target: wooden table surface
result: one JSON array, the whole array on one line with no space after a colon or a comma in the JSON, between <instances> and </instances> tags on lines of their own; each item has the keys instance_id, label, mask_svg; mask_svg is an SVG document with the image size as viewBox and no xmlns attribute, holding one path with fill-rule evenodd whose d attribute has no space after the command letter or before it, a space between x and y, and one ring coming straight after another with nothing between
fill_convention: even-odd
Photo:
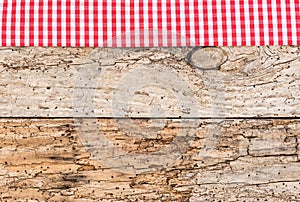
<instances>
[{"instance_id":1,"label":"wooden table surface","mask_svg":"<svg viewBox=\"0 0 300 202\"><path fill-rule=\"evenodd\" d=\"M1 201L247 201L300 201L300 118L300 47L284 46L271 47L229 47L211 48L206 55L201 55L200 66L211 65L211 60L223 57L225 62L218 68L208 70L198 69L188 63L186 56L193 48L115 49L25 47L27 48L0 48L0 55L0 194ZM101 136L111 144L108 150L100 147L103 143ZM177 150L166 150L176 141ZM222 56L214 56L215 49L222 50ZM123 151L110 154L110 148ZM161 159L152 165L151 159Z\"/></svg>"}]
</instances>

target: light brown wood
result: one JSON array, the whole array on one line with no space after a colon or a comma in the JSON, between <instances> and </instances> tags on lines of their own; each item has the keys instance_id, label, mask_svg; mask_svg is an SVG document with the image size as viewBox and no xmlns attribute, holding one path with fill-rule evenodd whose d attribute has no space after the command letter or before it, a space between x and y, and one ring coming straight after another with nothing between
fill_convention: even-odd
<instances>
[{"instance_id":1,"label":"light brown wood","mask_svg":"<svg viewBox=\"0 0 300 202\"><path fill-rule=\"evenodd\" d=\"M180 117L200 117L223 116L227 117L288 116L294 117L300 114L299 100L300 70L299 51L298 47L222 47L228 58L227 62L221 66L220 70L210 71L201 71L190 66L185 60L186 55L192 48L137 49L139 50L128 49L125 54L123 49L56 48L38 48L25 48L1 49L0 54L0 89L1 93L0 110L0 117L20 116L31 117L64 117L83 116L113 117L117 116L126 117ZM91 96L84 95L90 92ZM94 106L90 106L93 100Z\"/></svg>"},{"instance_id":2,"label":"light brown wood","mask_svg":"<svg viewBox=\"0 0 300 202\"><path fill-rule=\"evenodd\" d=\"M224 54L221 62L226 61L220 67L205 71L191 66L185 59L191 48L131 49L53 48L31 47L23 48L0 48L0 200L5 201L198 201L300 201L300 150L299 146L300 126L300 79L300 51L298 47L287 46L273 47L221 47L218 56ZM209 60L216 56L207 52L204 56L200 54L198 63L207 58L200 67L206 69L217 64ZM213 46L205 51L214 50Z\"/></svg>"},{"instance_id":3,"label":"light brown wood","mask_svg":"<svg viewBox=\"0 0 300 202\"><path fill-rule=\"evenodd\" d=\"M1 163L0 179L1 200L16 201L14 200L64 201L133 201L137 200L152 201L164 200L169 201L198 201L213 200L220 201L240 200L253 201L257 199L272 201L295 201L300 200L300 171L299 154L300 120L227 120L217 124L221 127L220 136L213 151L205 158L199 155L203 149L207 132L212 125L217 125L213 120L192 120L197 123L196 136L187 152L172 165L163 169L139 174L133 174L120 172L115 168L109 168L106 163L95 160L82 144L77 130L72 119L0 119L1 147L0 163ZM154 139L145 138L141 140L128 134L124 134L113 119L98 119L99 130L104 131L111 141L119 144L124 150L144 152L146 148L151 149L159 148L165 137ZM161 130L175 130L180 128L179 120L169 120ZM135 120L142 123L147 120ZM127 139L122 137L128 135Z\"/></svg>"}]
</instances>

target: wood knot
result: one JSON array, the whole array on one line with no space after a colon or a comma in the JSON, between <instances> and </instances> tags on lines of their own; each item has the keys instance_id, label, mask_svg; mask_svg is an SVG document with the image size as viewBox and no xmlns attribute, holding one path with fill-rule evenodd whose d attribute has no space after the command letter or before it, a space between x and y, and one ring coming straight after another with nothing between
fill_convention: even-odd
<instances>
[{"instance_id":1,"label":"wood knot","mask_svg":"<svg viewBox=\"0 0 300 202\"><path fill-rule=\"evenodd\" d=\"M196 47L189 52L186 58L186 61L191 65L196 68L204 70L208 70L219 69L221 65L225 63L226 62L228 57L227 56L226 52L222 49L218 47Z\"/></svg>"}]
</instances>

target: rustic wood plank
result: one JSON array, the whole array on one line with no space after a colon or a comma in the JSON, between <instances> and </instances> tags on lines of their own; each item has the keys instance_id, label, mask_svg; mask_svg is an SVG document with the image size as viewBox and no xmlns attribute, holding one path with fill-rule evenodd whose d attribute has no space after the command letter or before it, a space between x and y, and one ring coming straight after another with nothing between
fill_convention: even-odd
<instances>
[{"instance_id":1,"label":"rustic wood plank","mask_svg":"<svg viewBox=\"0 0 300 202\"><path fill-rule=\"evenodd\" d=\"M224 117L276 117L295 117L300 115L300 78L300 66L299 47L283 46L284 47L222 47L226 55L227 60L218 70L208 71L197 70L186 62L185 57L191 48L133 49L125 49L129 52L124 53L124 49L59 48L44 48L40 47L20 48L1 48L0 53L0 90L1 94L0 109L0 117L71 117L75 116L94 117L129 117L204 117L219 116ZM98 69L101 63L101 71Z\"/></svg>"},{"instance_id":2,"label":"rustic wood plank","mask_svg":"<svg viewBox=\"0 0 300 202\"><path fill-rule=\"evenodd\" d=\"M0 48L0 90L1 94L0 109L0 199L10 201L145 201L251 201L261 200L274 201L300 201L299 136L300 85L299 56L299 47L285 46L281 47L221 47L226 62L212 71L203 71L189 65L184 58L191 48L133 49L103 49L81 48ZM103 136L113 145L113 156L100 144ZM73 119L72 116L89 117L119 117L116 119ZM117 119L123 117L157 117L157 119ZM202 65L206 70L213 63L207 59ZM164 117L189 117L193 119L164 119ZM168 145L174 146L174 152L167 152ZM129 165L125 164L133 157L137 158ZM266 119L251 119L251 117L269 117ZM201 61L205 59L206 55L200 55ZM125 151L120 154L115 148ZM34 120L29 117L41 117ZM216 119L205 119L212 116Z\"/></svg>"},{"instance_id":3,"label":"rustic wood plank","mask_svg":"<svg viewBox=\"0 0 300 202\"><path fill-rule=\"evenodd\" d=\"M266 201L300 201L300 174L299 151L300 123L299 119L281 120L226 120L219 122L212 120L189 120L191 124L185 125L184 120L170 119L161 124L159 120L150 120L157 123L149 126L149 120L135 120L136 126L143 126L155 129L160 136L139 138L120 127L115 119L97 119L98 131L102 131L109 140L128 152L144 153L148 154L168 144L179 130L191 131L196 130L196 135L190 145L189 149L173 164L161 169L139 174L120 172L115 168L109 167L106 163L93 159L88 147L84 147L80 139L80 133L77 122L72 119L0 119L0 126L0 193L1 201L24 201L28 200L43 201L154 201L162 200L167 201L230 201ZM206 156L201 156L201 152L205 149L206 139L211 126L219 129L219 135L214 149Z\"/></svg>"}]
</instances>

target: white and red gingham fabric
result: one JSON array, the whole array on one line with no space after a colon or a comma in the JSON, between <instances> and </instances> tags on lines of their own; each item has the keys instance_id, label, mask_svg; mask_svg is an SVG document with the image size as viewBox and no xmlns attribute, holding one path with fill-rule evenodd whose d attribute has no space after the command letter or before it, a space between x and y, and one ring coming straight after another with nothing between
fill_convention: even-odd
<instances>
[{"instance_id":1,"label":"white and red gingham fabric","mask_svg":"<svg viewBox=\"0 0 300 202\"><path fill-rule=\"evenodd\" d=\"M263 45L300 45L300 6L299 0L0 0L0 45L5 46L81 46L100 47L104 46L113 47L141 47L164 46L218 46Z\"/></svg>"}]
</instances>

